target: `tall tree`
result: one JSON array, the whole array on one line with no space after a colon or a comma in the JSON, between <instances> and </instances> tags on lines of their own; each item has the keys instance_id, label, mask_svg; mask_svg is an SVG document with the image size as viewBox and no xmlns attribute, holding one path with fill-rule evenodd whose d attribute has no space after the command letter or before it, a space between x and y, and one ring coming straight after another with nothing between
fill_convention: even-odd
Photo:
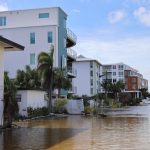
<instances>
[{"instance_id":1,"label":"tall tree","mask_svg":"<svg viewBox=\"0 0 150 150\"><path fill-rule=\"evenodd\" d=\"M58 97L60 97L61 93L61 89L68 90L70 89L72 85L71 86L71 82L67 77L65 71L65 69L59 68L55 68L54 71L54 82L53 87L56 89L58 89Z\"/></svg>"},{"instance_id":2,"label":"tall tree","mask_svg":"<svg viewBox=\"0 0 150 150\"><path fill-rule=\"evenodd\" d=\"M12 121L14 117L15 117L19 110L17 102L16 97L17 90L15 85L14 82L15 81L10 80L10 79L7 72L5 72L4 75L4 125L7 127L11 127Z\"/></svg>"},{"instance_id":3,"label":"tall tree","mask_svg":"<svg viewBox=\"0 0 150 150\"><path fill-rule=\"evenodd\" d=\"M53 78L53 57L54 49L53 45L51 45L49 53L43 52L40 53L38 57L38 70L40 74L41 78L42 87L46 89L48 93L49 101L49 105L48 103L49 108L49 112L52 112L52 86L53 82L52 84Z\"/></svg>"},{"instance_id":4,"label":"tall tree","mask_svg":"<svg viewBox=\"0 0 150 150\"><path fill-rule=\"evenodd\" d=\"M121 81L119 81L115 83L110 83L109 87L109 91L113 93L114 95L115 100L117 100L118 96L118 92L119 93L123 90L125 86L123 82Z\"/></svg>"}]
</instances>

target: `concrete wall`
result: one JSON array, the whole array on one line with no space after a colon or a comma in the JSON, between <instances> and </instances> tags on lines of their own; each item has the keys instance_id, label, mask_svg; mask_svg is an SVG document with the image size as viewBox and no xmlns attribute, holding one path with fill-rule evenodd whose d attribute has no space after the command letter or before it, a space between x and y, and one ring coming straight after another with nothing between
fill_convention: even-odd
<instances>
[{"instance_id":1,"label":"concrete wall","mask_svg":"<svg viewBox=\"0 0 150 150\"><path fill-rule=\"evenodd\" d=\"M66 106L66 108L69 114L70 114L74 115L81 114L82 111L84 111L84 107L83 100L69 100Z\"/></svg>"},{"instance_id":2,"label":"concrete wall","mask_svg":"<svg viewBox=\"0 0 150 150\"><path fill-rule=\"evenodd\" d=\"M1 35L2 35L7 38L8 38L13 41L25 46L25 47L24 51L17 51L9 52L5 52L5 57L4 55L5 61L5 70L9 71L9 74L11 78L14 78L18 69L24 69L25 67L25 65L29 65L33 68L36 68L37 66L37 60L38 54L42 51L49 52L50 44L52 43L48 43L47 38L47 32L49 32L49 31L53 33L53 43L55 48L54 57L54 65L57 66L58 64L58 50L56 47L58 41L56 31L56 26L45 26L41 27L35 27L17 28L0 30ZM36 60L35 65L30 65L30 55L31 53L35 53ZM30 44L30 34L31 32L35 32L35 44Z\"/></svg>"},{"instance_id":3,"label":"concrete wall","mask_svg":"<svg viewBox=\"0 0 150 150\"><path fill-rule=\"evenodd\" d=\"M0 29L3 28L12 28L32 26L36 26L53 25L57 25L58 23L58 18L59 8L43 8L39 9L35 9L23 10L12 11L0 12L0 16L5 16L6 18L6 26L1 26ZM49 18L39 18L39 13L49 13Z\"/></svg>"},{"instance_id":4,"label":"concrete wall","mask_svg":"<svg viewBox=\"0 0 150 150\"><path fill-rule=\"evenodd\" d=\"M2 99L3 101L3 96L4 82L4 61L3 54L4 56L4 51L0 46L0 125L2 125L3 121L3 102Z\"/></svg>"},{"instance_id":5,"label":"concrete wall","mask_svg":"<svg viewBox=\"0 0 150 150\"><path fill-rule=\"evenodd\" d=\"M47 101L45 100L44 99L45 92L43 91L27 90L21 90L16 93L21 95L21 102L18 102L19 106L19 114L25 116L27 116L27 107L39 108L43 107L47 107Z\"/></svg>"}]
</instances>

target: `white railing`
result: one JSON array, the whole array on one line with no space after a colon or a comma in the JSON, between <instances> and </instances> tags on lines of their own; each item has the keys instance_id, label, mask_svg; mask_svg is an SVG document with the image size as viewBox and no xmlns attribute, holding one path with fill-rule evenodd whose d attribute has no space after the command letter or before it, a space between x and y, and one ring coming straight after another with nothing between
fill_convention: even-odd
<instances>
[{"instance_id":1,"label":"white railing","mask_svg":"<svg viewBox=\"0 0 150 150\"><path fill-rule=\"evenodd\" d=\"M68 73L69 73L75 76L77 75L77 70L74 68L68 67L67 69Z\"/></svg>"},{"instance_id":2,"label":"white railing","mask_svg":"<svg viewBox=\"0 0 150 150\"><path fill-rule=\"evenodd\" d=\"M68 55L73 58L76 59L77 57L77 52L70 48L68 48L67 51L67 55Z\"/></svg>"},{"instance_id":3,"label":"white railing","mask_svg":"<svg viewBox=\"0 0 150 150\"><path fill-rule=\"evenodd\" d=\"M67 29L67 33L68 37L76 43L77 41L77 37L68 27Z\"/></svg>"},{"instance_id":4,"label":"white railing","mask_svg":"<svg viewBox=\"0 0 150 150\"><path fill-rule=\"evenodd\" d=\"M75 93L73 94L77 93L77 87L76 86L72 86L69 90L68 93Z\"/></svg>"}]
</instances>

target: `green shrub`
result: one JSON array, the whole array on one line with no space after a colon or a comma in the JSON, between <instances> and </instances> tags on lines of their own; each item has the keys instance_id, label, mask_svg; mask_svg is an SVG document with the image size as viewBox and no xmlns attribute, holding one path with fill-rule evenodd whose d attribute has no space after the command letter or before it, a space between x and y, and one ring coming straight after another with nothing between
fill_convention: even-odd
<instances>
[{"instance_id":1,"label":"green shrub","mask_svg":"<svg viewBox=\"0 0 150 150\"><path fill-rule=\"evenodd\" d=\"M62 113L66 112L65 108L63 107L67 104L68 100L65 98L59 98L55 101L54 108L55 113Z\"/></svg>"},{"instance_id":2,"label":"green shrub","mask_svg":"<svg viewBox=\"0 0 150 150\"><path fill-rule=\"evenodd\" d=\"M85 114L91 114L93 112L93 108L92 108L89 106L85 106L84 109Z\"/></svg>"},{"instance_id":3,"label":"green shrub","mask_svg":"<svg viewBox=\"0 0 150 150\"><path fill-rule=\"evenodd\" d=\"M33 117L41 116L45 116L49 114L48 108L47 107L37 108L33 109L32 107L28 107L27 109L28 117L32 118Z\"/></svg>"}]
</instances>

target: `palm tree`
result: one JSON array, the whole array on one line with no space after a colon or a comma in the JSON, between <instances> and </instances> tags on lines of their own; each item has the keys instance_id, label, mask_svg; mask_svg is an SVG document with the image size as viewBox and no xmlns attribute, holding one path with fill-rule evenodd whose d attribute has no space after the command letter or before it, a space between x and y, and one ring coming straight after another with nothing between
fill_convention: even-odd
<instances>
[{"instance_id":1,"label":"palm tree","mask_svg":"<svg viewBox=\"0 0 150 150\"><path fill-rule=\"evenodd\" d=\"M40 80L37 70L29 68L31 67L27 65L25 71L23 70L19 70L17 71L17 75L15 80L15 84L16 84L18 89L27 89L25 90L32 89L40 89Z\"/></svg>"},{"instance_id":2,"label":"palm tree","mask_svg":"<svg viewBox=\"0 0 150 150\"><path fill-rule=\"evenodd\" d=\"M53 111L52 110L52 86L53 82L52 84L53 78L53 58L54 48L51 44L50 52L49 53L43 52L40 53L38 57L38 70L40 74L41 78L41 83L43 88L47 90L49 99L49 105L48 103L49 108L49 112Z\"/></svg>"},{"instance_id":3,"label":"palm tree","mask_svg":"<svg viewBox=\"0 0 150 150\"><path fill-rule=\"evenodd\" d=\"M7 72L5 72L4 75L4 125L7 127L11 127L12 121L14 117L15 117L19 110L16 98L17 89L14 83L14 81L10 80Z\"/></svg>"},{"instance_id":4,"label":"palm tree","mask_svg":"<svg viewBox=\"0 0 150 150\"><path fill-rule=\"evenodd\" d=\"M72 85L71 86L71 82L67 77L65 71L65 69L59 68L55 68L54 71L54 82L53 87L57 89L58 89L58 97L60 97L61 93L61 89L68 90L70 89Z\"/></svg>"},{"instance_id":5,"label":"palm tree","mask_svg":"<svg viewBox=\"0 0 150 150\"><path fill-rule=\"evenodd\" d=\"M111 83L109 87L109 91L113 93L114 95L116 101L118 97L118 95L117 97L118 93L119 93L123 90L125 86L123 82L121 81L119 81L115 83Z\"/></svg>"}]
</instances>

